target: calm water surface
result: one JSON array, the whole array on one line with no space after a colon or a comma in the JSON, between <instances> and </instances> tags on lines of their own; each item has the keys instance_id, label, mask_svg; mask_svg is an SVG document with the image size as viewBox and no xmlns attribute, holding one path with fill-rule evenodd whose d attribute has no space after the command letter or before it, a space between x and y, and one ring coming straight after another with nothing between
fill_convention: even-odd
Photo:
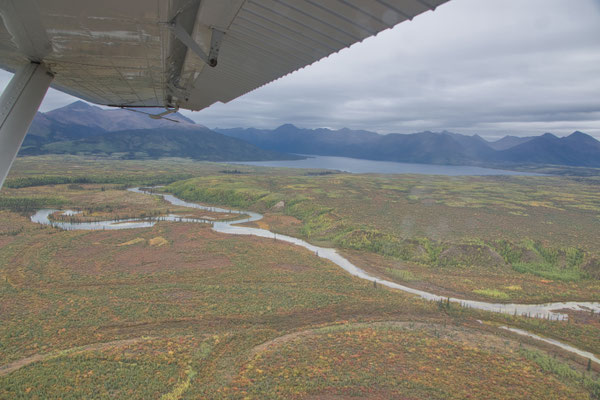
<instances>
[{"instance_id":1,"label":"calm water surface","mask_svg":"<svg viewBox=\"0 0 600 400\"><path fill-rule=\"evenodd\" d=\"M353 173L409 174L424 174L458 176L518 175L529 176L538 176L541 174L478 167L472 166L462 166L406 163L383 161L376 161L343 157L321 156L306 155L307 159L299 160L275 161L241 162L235 162L234 164L271 167L326 169L336 170Z\"/></svg>"}]
</instances>

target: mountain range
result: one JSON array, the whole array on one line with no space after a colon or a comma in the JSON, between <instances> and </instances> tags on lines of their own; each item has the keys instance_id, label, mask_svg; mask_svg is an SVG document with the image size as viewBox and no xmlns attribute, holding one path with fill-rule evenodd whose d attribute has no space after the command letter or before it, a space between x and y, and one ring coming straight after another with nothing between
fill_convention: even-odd
<instances>
[{"instance_id":1,"label":"mountain range","mask_svg":"<svg viewBox=\"0 0 600 400\"><path fill-rule=\"evenodd\" d=\"M167 118L178 121L174 122L164 119L154 119L142 113L121 109L104 109L78 101L67 106L45 113L37 113L21 148L19 155L59 154L85 154L117 156L123 158L185 157L199 160L222 161L247 161L297 159L298 156L261 149L244 141L214 132L206 127L198 124L178 113L169 114ZM143 112L156 114L165 110L157 109L147 109Z\"/></svg>"},{"instance_id":2,"label":"mountain range","mask_svg":"<svg viewBox=\"0 0 600 400\"><path fill-rule=\"evenodd\" d=\"M290 124L285 124L273 130L247 128L215 129L217 132L246 141L267 150L305 154L337 156L386 161L458 165L502 165L507 166L521 164L559 165L589 167L600 167L600 142L587 134L577 131L566 137L560 138L550 133L532 137L523 137L507 136L495 142L489 142L477 135L469 136L445 131L441 132L432 132L428 131L411 134L393 134L381 135L374 132L359 130L302 129Z\"/></svg>"},{"instance_id":3,"label":"mountain range","mask_svg":"<svg viewBox=\"0 0 600 400\"><path fill-rule=\"evenodd\" d=\"M198 160L225 161L248 161L298 159L298 154L337 156L386 161L458 165L487 165L508 168L517 165L555 165L600 168L600 142L587 134L577 131L568 136L560 138L550 133L532 137L506 136L492 143L477 135L470 136L449 132L422 132L410 134L380 134L364 130L303 129L287 123L273 130L249 128L217 129L213 130L198 124L178 113L168 114L168 118L178 121L177 123L164 119L153 119L142 113L121 109L104 109L79 101L49 112L36 114L19 155L58 154L89 154L128 158L186 157ZM145 109L143 113L158 114L162 109Z\"/></svg>"}]
</instances>

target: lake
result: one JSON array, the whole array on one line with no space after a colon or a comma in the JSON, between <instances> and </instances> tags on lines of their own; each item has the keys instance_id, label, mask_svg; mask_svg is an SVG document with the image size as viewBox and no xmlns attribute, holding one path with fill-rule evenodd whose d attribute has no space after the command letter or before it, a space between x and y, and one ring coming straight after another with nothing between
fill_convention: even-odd
<instances>
[{"instance_id":1,"label":"lake","mask_svg":"<svg viewBox=\"0 0 600 400\"><path fill-rule=\"evenodd\" d=\"M427 164L405 163L385 161L375 161L342 157L306 155L306 159L298 160L276 161L234 162L232 164L239 164L256 166L275 167L298 168L325 169L336 170L352 173L408 174L417 174L440 175L456 176L467 175L473 176L492 175L519 175L538 176L541 174L468 166L442 165Z\"/></svg>"}]
</instances>

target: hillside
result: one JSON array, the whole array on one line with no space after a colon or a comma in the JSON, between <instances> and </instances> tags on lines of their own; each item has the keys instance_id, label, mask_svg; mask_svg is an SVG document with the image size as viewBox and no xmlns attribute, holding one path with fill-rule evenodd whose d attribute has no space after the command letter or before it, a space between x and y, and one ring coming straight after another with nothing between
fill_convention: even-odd
<instances>
[{"instance_id":1,"label":"hillside","mask_svg":"<svg viewBox=\"0 0 600 400\"><path fill-rule=\"evenodd\" d=\"M508 135L498 140L493 142L489 142L489 146L496 150L505 150L516 146L526 142L532 139L532 137L519 137Z\"/></svg>"},{"instance_id":2,"label":"hillside","mask_svg":"<svg viewBox=\"0 0 600 400\"><path fill-rule=\"evenodd\" d=\"M577 131L567 137L559 138L552 134L548 133L506 150L500 151L500 159L513 162L520 162L539 163L561 165L595 167L600 167L600 142L588 135Z\"/></svg>"},{"instance_id":3,"label":"hillside","mask_svg":"<svg viewBox=\"0 0 600 400\"><path fill-rule=\"evenodd\" d=\"M427 131L410 134L393 134L381 135L371 131L346 129L332 130L324 128L306 130L288 123L272 130L249 128L217 129L213 131L177 113L167 116L179 122L162 119L153 119L141 112L134 112L122 109L104 109L79 101L48 113L37 113L19 155L34 155L51 153L108 155L127 158L186 157L200 160L247 161L294 159L299 157L289 153L348 157L373 160L452 165L487 165L507 168L526 165L538 166L543 165L600 168L600 142L587 134L577 131L563 139L549 133L535 137L506 136L494 142L489 142L477 135L470 136L446 131L438 132ZM160 109L145 109L144 113L158 114Z\"/></svg>"},{"instance_id":4,"label":"hillside","mask_svg":"<svg viewBox=\"0 0 600 400\"><path fill-rule=\"evenodd\" d=\"M519 164L554 165L589 167L600 167L600 142L587 134L577 131L567 137L559 138L551 134L524 138L507 136L495 142L489 142L477 135L469 136L445 131L441 132L422 132L411 134L394 134L382 135L367 131L316 129L303 129L287 123L273 130L262 130L251 128L215 129L220 133L247 141L267 150L307 154L350 157L374 160L419 163L470 165L492 164L498 166L507 166Z\"/></svg>"},{"instance_id":5,"label":"hillside","mask_svg":"<svg viewBox=\"0 0 600 400\"><path fill-rule=\"evenodd\" d=\"M148 129L185 125L196 125L193 121L177 112L166 116L169 119L179 121L175 123L166 119L153 119L142 113L154 114L158 114L166 110L158 108L146 108L139 111L141 112L118 108L110 109L103 109L97 106L93 106L81 101L76 101L66 106L45 113L45 117L65 124L70 124L102 129L108 131L115 131L129 129Z\"/></svg>"},{"instance_id":6,"label":"hillside","mask_svg":"<svg viewBox=\"0 0 600 400\"><path fill-rule=\"evenodd\" d=\"M163 119L153 119L144 114L120 109L104 109L78 101L65 107L36 115L18 155L61 154L89 154L134 159L138 158L185 157L199 160L222 161L249 161L295 159L297 156L262 149L247 142L217 133L177 113L171 114L167 118L178 120L178 123ZM143 112L157 113L161 110L150 109Z\"/></svg>"},{"instance_id":7,"label":"hillside","mask_svg":"<svg viewBox=\"0 0 600 400\"><path fill-rule=\"evenodd\" d=\"M128 130L111 132L71 141L59 141L46 144L41 147L41 152L56 154L74 154L119 155L123 158L131 159L142 158L180 157L191 158L196 160L229 161L235 160L244 161L274 160L285 158L296 158L292 156L286 157L280 153L264 150L240 140L222 135L205 128L198 127L185 129L165 128Z\"/></svg>"}]
</instances>

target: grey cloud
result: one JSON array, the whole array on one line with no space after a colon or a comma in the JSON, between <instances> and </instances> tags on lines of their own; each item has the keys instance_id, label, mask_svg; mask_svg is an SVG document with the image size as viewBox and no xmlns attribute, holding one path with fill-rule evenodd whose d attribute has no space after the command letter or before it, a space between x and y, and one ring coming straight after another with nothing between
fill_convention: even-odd
<instances>
[{"instance_id":1,"label":"grey cloud","mask_svg":"<svg viewBox=\"0 0 600 400\"><path fill-rule=\"evenodd\" d=\"M553 129L559 134L566 134L578 129L600 137L600 76L596 66L600 64L600 9L597 1L579 1L465 0L453 0L433 13L428 13L318 63L225 105L217 105L191 116L207 125L220 127L243 126L273 127L286 122L308 127L328 126L405 133L420 129L450 129L461 132L494 136L506 133L519 135L538 134ZM267 114L270 118L256 118L257 113ZM260 105L252 107L259 99Z\"/></svg>"}]
</instances>

